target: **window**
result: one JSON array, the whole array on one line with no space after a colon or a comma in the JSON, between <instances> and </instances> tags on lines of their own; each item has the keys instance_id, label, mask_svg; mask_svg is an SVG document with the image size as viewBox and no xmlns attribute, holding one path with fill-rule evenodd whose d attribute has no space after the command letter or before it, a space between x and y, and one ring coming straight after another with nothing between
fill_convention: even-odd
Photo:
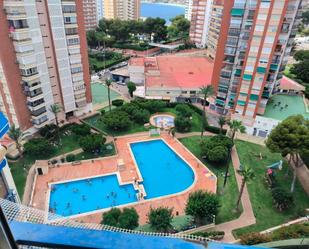
<instances>
[{"instance_id":1,"label":"window","mask_svg":"<svg viewBox=\"0 0 309 249\"><path fill-rule=\"evenodd\" d=\"M270 54L271 52L271 48L263 48L262 51L263 54Z\"/></svg>"},{"instance_id":2,"label":"window","mask_svg":"<svg viewBox=\"0 0 309 249\"><path fill-rule=\"evenodd\" d=\"M67 44L70 45L75 45L79 44L79 38L69 38L71 39L67 39Z\"/></svg>"},{"instance_id":3,"label":"window","mask_svg":"<svg viewBox=\"0 0 309 249\"><path fill-rule=\"evenodd\" d=\"M76 12L76 7L73 5L63 5L62 8L63 13L72 13Z\"/></svg>"},{"instance_id":4,"label":"window","mask_svg":"<svg viewBox=\"0 0 309 249\"><path fill-rule=\"evenodd\" d=\"M80 67L74 67L76 68L71 68L71 72L74 73L72 74L82 72L82 68Z\"/></svg>"},{"instance_id":5,"label":"window","mask_svg":"<svg viewBox=\"0 0 309 249\"><path fill-rule=\"evenodd\" d=\"M76 17L70 16L72 17L64 17L64 23L67 24L73 24L77 23Z\"/></svg>"},{"instance_id":6,"label":"window","mask_svg":"<svg viewBox=\"0 0 309 249\"><path fill-rule=\"evenodd\" d=\"M38 73L37 68L35 67L27 69L21 69L21 72L22 76L30 76Z\"/></svg>"},{"instance_id":7,"label":"window","mask_svg":"<svg viewBox=\"0 0 309 249\"><path fill-rule=\"evenodd\" d=\"M264 31L264 25L256 25L255 27L255 31L261 32L259 31Z\"/></svg>"},{"instance_id":8,"label":"window","mask_svg":"<svg viewBox=\"0 0 309 249\"><path fill-rule=\"evenodd\" d=\"M76 35L77 33L77 28L65 28L65 31L66 35Z\"/></svg>"}]
</instances>

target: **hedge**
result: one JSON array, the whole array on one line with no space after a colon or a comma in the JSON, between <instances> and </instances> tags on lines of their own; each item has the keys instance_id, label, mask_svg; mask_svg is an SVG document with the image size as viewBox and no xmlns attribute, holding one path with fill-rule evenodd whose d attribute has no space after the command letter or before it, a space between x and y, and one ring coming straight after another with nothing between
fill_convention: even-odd
<instances>
[{"instance_id":1,"label":"hedge","mask_svg":"<svg viewBox=\"0 0 309 249\"><path fill-rule=\"evenodd\" d=\"M205 128L205 130L213 133L220 134L220 128L213 126L207 125ZM225 135L226 135L227 131L226 129L222 129L222 134Z\"/></svg>"}]
</instances>

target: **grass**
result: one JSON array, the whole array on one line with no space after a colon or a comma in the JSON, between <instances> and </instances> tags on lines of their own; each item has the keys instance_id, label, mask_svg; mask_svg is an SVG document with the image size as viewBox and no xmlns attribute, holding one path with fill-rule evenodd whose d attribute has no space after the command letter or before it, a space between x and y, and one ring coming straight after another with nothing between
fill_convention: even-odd
<instances>
[{"instance_id":1,"label":"grass","mask_svg":"<svg viewBox=\"0 0 309 249\"><path fill-rule=\"evenodd\" d=\"M201 152L199 144L201 138L198 136L191 136L193 137L184 138L180 139L181 142L214 173L215 173L218 178L217 191L220 201L221 207L219 208L219 212L216 218L216 224L223 223L235 219L239 217L240 213L236 213L232 212L235 208L236 201L239 193L233 168L231 162L229 162L229 172L230 176L229 177L226 185L224 189L223 194L222 192L226 167L226 164L220 165L214 165L210 163L205 161L201 156Z\"/></svg>"},{"instance_id":2,"label":"grass","mask_svg":"<svg viewBox=\"0 0 309 249\"><path fill-rule=\"evenodd\" d=\"M100 153L95 155L92 153L88 152L84 152L77 154L75 158L76 161L81 160L94 159L92 158L104 157L111 156L115 155L116 151L115 148L114 143L108 143L104 145L103 149ZM107 149L108 146L111 146L111 149Z\"/></svg>"},{"instance_id":3,"label":"grass","mask_svg":"<svg viewBox=\"0 0 309 249\"><path fill-rule=\"evenodd\" d=\"M233 231L236 236L251 232L257 232L286 222L299 216L299 214L304 212L305 209L309 207L309 199L299 183L297 182L293 196L294 196L294 206L287 211L281 213L274 208L272 201L271 193L265 183L264 177L265 175L265 168L269 165L282 159L281 155L276 153L271 153L266 147L243 141L236 141L236 145L240 161L244 165L252 167L256 175L256 177L252 183L247 185L254 213L256 217L256 224ZM285 162L281 171L276 172L276 178L279 186L289 191L292 176L290 174L286 179L285 174L289 168ZM262 153L263 159L259 159L259 153Z\"/></svg>"}]
</instances>

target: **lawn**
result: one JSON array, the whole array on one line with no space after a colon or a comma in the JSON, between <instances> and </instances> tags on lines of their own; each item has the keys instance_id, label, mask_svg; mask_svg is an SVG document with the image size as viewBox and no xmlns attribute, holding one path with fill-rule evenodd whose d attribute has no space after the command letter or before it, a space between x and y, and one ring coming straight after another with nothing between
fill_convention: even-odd
<instances>
[{"instance_id":1,"label":"lawn","mask_svg":"<svg viewBox=\"0 0 309 249\"><path fill-rule=\"evenodd\" d=\"M297 182L294 194L294 206L287 211L282 213L276 210L273 206L271 194L270 190L266 186L264 178L265 174L265 168L269 165L282 159L281 154L271 153L266 147L243 141L236 141L237 150L241 164L253 167L256 177L252 183L247 185L254 213L256 217L257 223L253 225L233 231L236 236L250 232L254 232L261 231L266 229L286 222L299 216L304 213L305 208L309 208L309 199L299 183ZM279 186L289 191L292 176L291 173L288 177L284 176L289 168L285 163L282 170L277 172L276 178ZM259 153L262 153L263 160L259 160Z\"/></svg>"},{"instance_id":2,"label":"lawn","mask_svg":"<svg viewBox=\"0 0 309 249\"><path fill-rule=\"evenodd\" d=\"M198 136L187 137L179 140L198 158L214 173L215 173L218 178L217 191L220 201L221 206L218 214L216 217L216 224L222 223L228 221L235 219L239 217L240 213L236 213L232 211L235 207L236 201L239 193L233 168L231 162L229 166L229 172L230 176L229 177L226 185L223 192L222 189L223 189L224 177L226 168L226 164L220 165L214 165L202 159L201 154L199 143L201 138Z\"/></svg>"},{"instance_id":3,"label":"lawn","mask_svg":"<svg viewBox=\"0 0 309 249\"><path fill-rule=\"evenodd\" d=\"M102 151L98 154L93 155L95 154L88 152L84 152L77 154L75 159L76 161L80 160L84 160L96 158L101 157L113 156L116 153L114 143L108 143L106 144L105 144Z\"/></svg>"}]
</instances>

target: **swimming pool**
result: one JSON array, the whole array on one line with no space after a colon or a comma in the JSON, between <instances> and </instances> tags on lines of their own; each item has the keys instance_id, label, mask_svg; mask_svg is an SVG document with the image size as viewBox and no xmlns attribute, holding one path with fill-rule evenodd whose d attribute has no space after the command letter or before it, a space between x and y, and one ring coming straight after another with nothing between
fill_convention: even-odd
<instances>
[{"instance_id":1,"label":"swimming pool","mask_svg":"<svg viewBox=\"0 0 309 249\"><path fill-rule=\"evenodd\" d=\"M137 196L138 191L134 188L133 184L120 185L116 174L101 176L59 183L51 184L51 188L49 202L49 210L57 214L65 217L92 212L103 209L133 203L138 201ZM130 145L131 151L140 172L143 181L138 183L144 187L146 195L142 197L146 200L179 193L189 188L193 183L195 178L192 168L180 157L161 139L132 143Z\"/></svg>"},{"instance_id":2,"label":"swimming pool","mask_svg":"<svg viewBox=\"0 0 309 249\"><path fill-rule=\"evenodd\" d=\"M169 128L174 127L174 121L175 117L169 114L156 114L150 117L150 121L151 125L152 125L159 128L165 128L165 129Z\"/></svg>"}]
</instances>

